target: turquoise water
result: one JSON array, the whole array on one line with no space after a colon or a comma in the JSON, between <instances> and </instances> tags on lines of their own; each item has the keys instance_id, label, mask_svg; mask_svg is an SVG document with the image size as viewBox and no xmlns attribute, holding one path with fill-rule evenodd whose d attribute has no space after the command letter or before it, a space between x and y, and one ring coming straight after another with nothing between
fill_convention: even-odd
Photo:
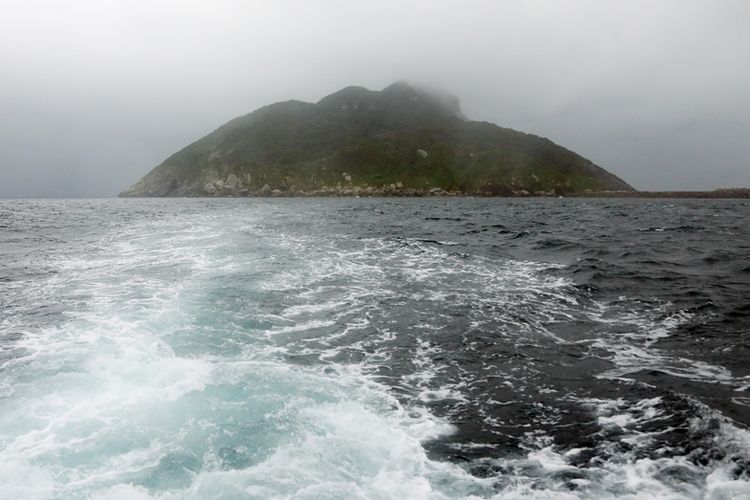
<instances>
[{"instance_id":1,"label":"turquoise water","mask_svg":"<svg viewBox=\"0 0 750 500\"><path fill-rule=\"evenodd\" d=\"M14 283L20 307L32 309L48 300L61 306L13 343L12 357L3 364L0 482L5 498L146 497L150 494L184 498L285 497L312 498L419 497L442 490L448 495L463 482L476 483L455 467L427 459L421 441L450 431L450 426L421 409L406 408L367 374L383 353L367 352L365 338L358 363L305 363L305 356L320 355L320 348L305 346L306 337L348 335L347 330L327 329L351 313L353 304L379 291L365 289L381 270L356 264L357 255L333 240L322 245L311 236L296 236L262 225L267 214L232 206L200 213L157 216L108 229L92 228L75 237L74 248L64 244L41 252L55 273ZM4 318L3 332L25 328L26 318L16 314ZM357 321L346 327L357 330Z\"/></svg>"},{"instance_id":2,"label":"turquoise water","mask_svg":"<svg viewBox=\"0 0 750 500\"><path fill-rule=\"evenodd\" d=\"M529 420L519 421L518 446L507 450L478 438L455 442L452 450L481 450L464 461L434 445L462 434L458 409L470 406L473 375L456 376L452 344L437 336L447 324L465 329L493 328L499 341L513 337L547 350L579 342L547 327L552 318L577 317L588 307L588 322L606 316L600 324L636 320L614 319L573 295L571 280L560 273L565 263L456 251L460 237L432 242L385 237L373 228L353 227L352 210L373 218L386 213L376 203L356 201L182 201L98 200L4 202L3 309L0 339L0 498L485 498L644 498L652 494L665 498L749 498L748 482L728 458L697 465L685 454L608 456L592 469L572 462L575 449L558 446ZM611 441L652 439L664 430L640 433L635 423L664 417L663 396L644 393L633 406L624 406L625 399L581 397L574 404L605 429L613 422L624 430ZM743 426L712 416L690 422L715 422L710 439L724 450L746 450L750 440ZM654 308L637 314L663 337L680 324L680 315L654 320ZM634 357L617 366L615 358L630 352L616 344L602 371L622 379ZM526 380L542 388L520 365L504 381L521 392ZM398 227L404 212L397 204L387 207L388 224ZM503 375L487 367L474 369L484 377ZM562 391L547 386L551 400L564 400ZM478 473L474 466L491 464L493 473ZM729 371L713 373L735 380ZM497 407L524 396L520 392ZM477 399L503 398L495 393Z\"/></svg>"}]
</instances>

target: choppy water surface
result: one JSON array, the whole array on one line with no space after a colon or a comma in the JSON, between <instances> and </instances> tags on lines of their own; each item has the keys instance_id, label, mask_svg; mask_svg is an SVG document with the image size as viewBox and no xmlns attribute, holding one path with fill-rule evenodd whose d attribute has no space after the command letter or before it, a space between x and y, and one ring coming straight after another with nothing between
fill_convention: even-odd
<instances>
[{"instance_id":1,"label":"choppy water surface","mask_svg":"<svg viewBox=\"0 0 750 500\"><path fill-rule=\"evenodd\" d=\"M150 200L0 201L0 497L7 498L676 498L750 498L750 209L745 202L708 200L280 199L276 200Z\"/></svg>"}]
</instances>

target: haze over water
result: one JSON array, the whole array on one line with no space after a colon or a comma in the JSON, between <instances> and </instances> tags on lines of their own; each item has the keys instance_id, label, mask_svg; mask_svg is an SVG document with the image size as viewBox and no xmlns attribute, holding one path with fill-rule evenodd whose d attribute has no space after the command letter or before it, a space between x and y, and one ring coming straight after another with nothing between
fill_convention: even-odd
<instances>
[{"instance_id":1,"label":"haze over water","mask_svg":"<svg viewBox=\"0 0 750 500\"><path fill-rule=\"evenodd\" d=\"M747 363L750 329L750 209L744 201L691 200L465 199L322 199L56 200L0 201L0 498L747 498L750 451L750 367Z\"/></svg>"}]
</instances>

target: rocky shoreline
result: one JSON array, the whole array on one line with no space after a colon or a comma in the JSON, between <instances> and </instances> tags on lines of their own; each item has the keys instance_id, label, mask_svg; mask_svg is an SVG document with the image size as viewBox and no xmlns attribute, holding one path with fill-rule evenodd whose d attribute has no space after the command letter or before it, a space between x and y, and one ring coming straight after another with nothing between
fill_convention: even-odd
<instances>
[{"instance_id":1,"label":"rocky shoreline","mask_svg":"<svg viewBox=\"0 0 750 500\"><path fill-rule=\"evenodd\" d=\"M558 198L671 198L694 199L750 199L750 188L717 189L712 191L589 191L577 193L557 193L553 191L500 190L467 192L455 190L445 190L436 187L420 189L408 188L401 185L392 184L388 186L375 187L327 186L317 190L271 189L267 184L257 191L246 189L229 189L217 190L201 197L276 197L280 198L301 197L472 197L498 197L521 198L539 197Z\"/></svg>"}]
</instances>

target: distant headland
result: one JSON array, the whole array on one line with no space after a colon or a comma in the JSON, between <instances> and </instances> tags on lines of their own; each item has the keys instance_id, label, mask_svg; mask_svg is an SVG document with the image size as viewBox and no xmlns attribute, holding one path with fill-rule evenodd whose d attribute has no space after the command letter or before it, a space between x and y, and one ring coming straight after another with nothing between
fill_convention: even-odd
<instances>
[{"instance_id":1,"label":"distant headland","mask_svg":"<svg viewBox=\"0 0 750 500\"><path fill-rule=\"evenodd\" d=\"M570 195L572 196L610 198L696 198L719 199L746 198L750 198L750 188L720 188L710 191L610 191L588 192Z\"/></svg>"},{"instance_id":2,"label":"distant headland","mask_svg":"<svg viewBox=\"0 0 750 500\"><path fill-rule=\"evenodd\" d=\"M629 184L583 157L544 138L488 123L468 120L461 111L458 99L450 95L398 82L380 91L373 91L360 87L347 87L314 103L289 101L272 104L235 119L172 155L120 195L125 197L310 196L439 196L462 195L495 196L580 196L596 193L636 193Z\"/></svg>"}]
</instances>

